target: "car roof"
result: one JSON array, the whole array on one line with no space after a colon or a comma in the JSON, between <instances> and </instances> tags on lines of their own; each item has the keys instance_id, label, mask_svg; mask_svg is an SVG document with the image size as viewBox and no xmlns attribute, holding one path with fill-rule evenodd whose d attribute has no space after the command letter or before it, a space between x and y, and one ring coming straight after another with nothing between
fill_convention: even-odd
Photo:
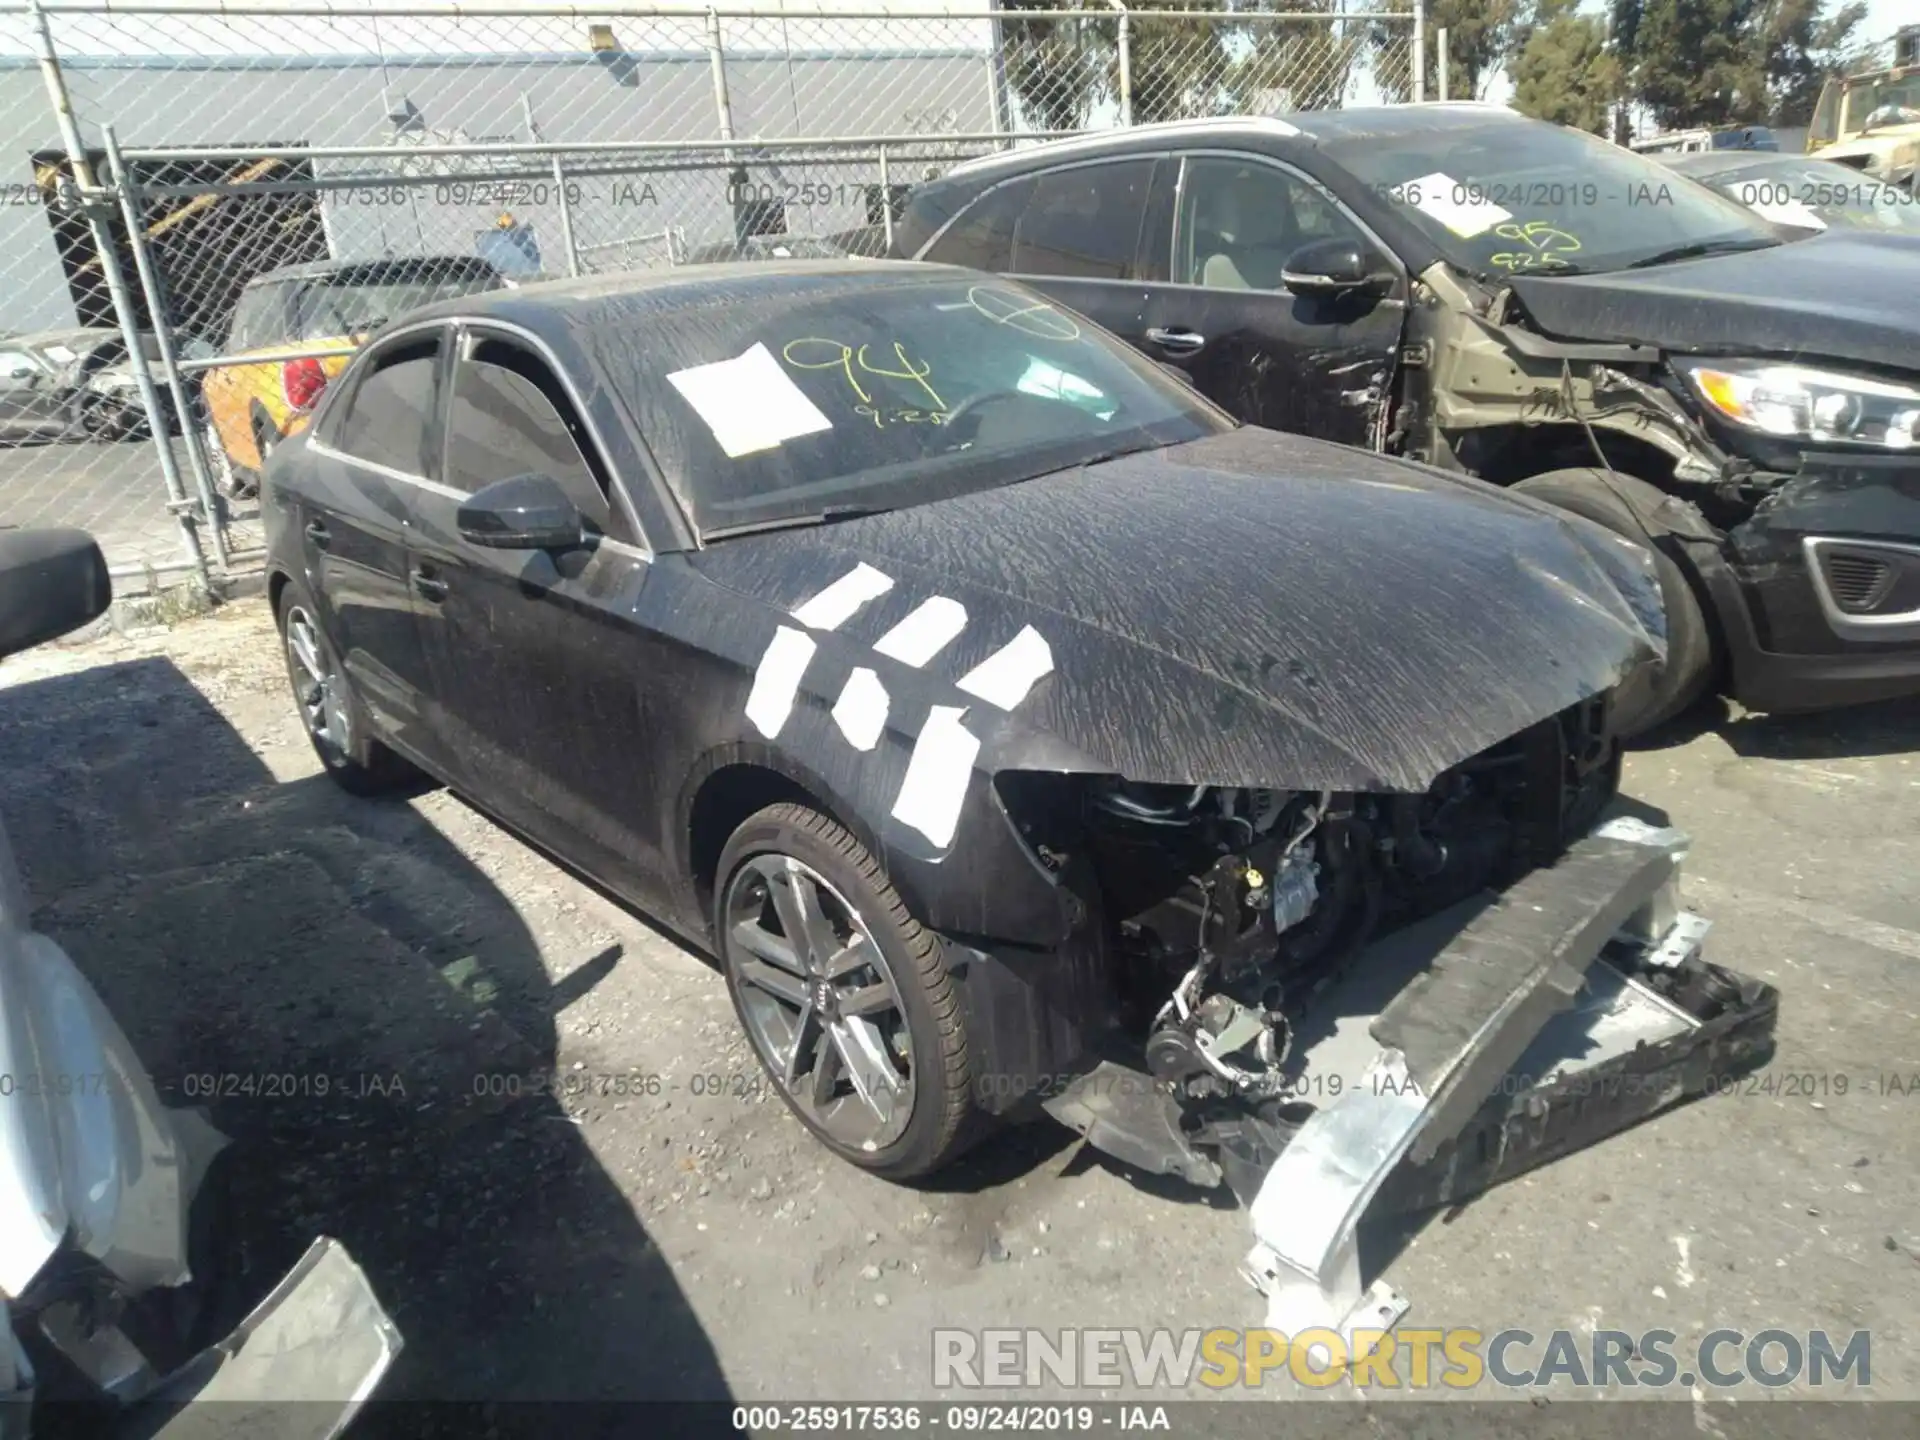
<instances>
[{"instance_id":1,"label":"car roof","mask_svg":"<svg viewBox=\"0 0 1920 1440\"><path fill-rule=\"evenodd\" d=\"M262 272L248 280L246 288L286 281L334 278L347 278L372 281L389 274L402 275L428 270L455 270L464 268L492 271L492 265L477 255L422 255L373 259L312 261Z\"/></svg>"},{"instance_id":2,"label":"car roof","mask_svg":"<svg viewBox=\"0 0 1920 1440\"><path fill-rule=\"evenodd\" d=\"M54 345L65 345L71 348L82 348L95 346L108 340L120 339L120 330L116 327L68 327L52 330L7 335L4 342L13 346L41 349Z\"/></svg>"},{"instance_id":3,"label":"car roof","mask_svg":"<svg viewBox=\"0 0 1920 1440\"><path fill-rule=\"evenodd\" d=\"M975 275L962 267L908 261L852 257L841 259L771 259L681 266L669 269L550 280L442 300L408 313L406 323L455 318L499 321L523 326L537 334L591 328L601 319L616 313L630 318L637 300L642 308L666 313L724 293L729 302L750 303L755 297L808 286L818 289L853 288L854 282L888 276L896 278ZM838 278L849 283L838 287L831 283Z\"/></svg>"},{"instance_id":4,"label":"car roof","mask_svg":"<svg viewBox=\"0 0 1920 1440\"><path fill-rule=\"evenodd\" d=\"M1491 122L1533 125L1548 123L1524 117L1506 106L1488 102L1427 102L1410 104L1253 116L1208 117L1155 123L1084 134L973 158L951 168L944 178L971 179L1005 171L1009 173L1045 166L1074 155L1150 151L1178 141L1213 139L1232 141L1294 140L1308 143L1357 137L1390 137L1478 128Z\"/></svg>"}]
</instances>

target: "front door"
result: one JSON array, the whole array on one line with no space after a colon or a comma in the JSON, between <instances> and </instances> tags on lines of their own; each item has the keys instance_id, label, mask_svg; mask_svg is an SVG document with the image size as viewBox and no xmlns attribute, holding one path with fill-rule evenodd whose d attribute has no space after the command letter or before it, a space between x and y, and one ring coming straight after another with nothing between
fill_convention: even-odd
<instances>
[{"instance_id":1,"label":"front door","mask_svg":"<svg viewBox=\"0 0 1920 1440\"><path fill-rule=\"evenodd\" d=\"M1134 344L1139 344L1145 298L1138 258L1157 159L1150 154L1074 164L1007 182L982 196L925 252L924 259L1009 274ZM1013 324L1028 323L1019 315L1010 318Z\"/></svg>"},{"instance_id":2,"label":"front door","mask_svg":"<svg viewBox=\"0 0 1920 1440\"><path fill-rule=\"evenodd\" d=\"M544 357L508 336L478 326L463 331L453 360L440 464L416 512L410 556L422 638L434 679L436 741L451 757L451 782L534 839L568 855L596 876L645 902L662 870L656 842L647 838L657 782L644 763L642 701L659 659L633 617L653 566L622 513L611 503L606 465L564 387ZM456 520L461 500L494 481L536 473L557 479L585 516L592 543L566 551L484 548L461 539Z\"/></svg>"},{"instance_id":3,"label":"front door","mask_svg":"<svg viewBox=\"0 0 1920 1440\"><path fill-rule=\"evenodd\" d=\"M1280 163L1251 155L1195 154L1185 156L1174 203L1164 207L1172 225L1152 237L1152 281L1146 288L1138 343L1148 355L1184 370L1200 390L1247 423L1362 446L1374 447L1406 313L1406 281L1402 275L1388 294L1333 298L1291 294L1281 276L1287 261L1300 247L1323 239L1349 239L1385 255L1325 189Z\"/></svg>"},{"instance_id":4,"label":"front door","mask_svg":"<svg viewBox=\"0 0 1920 1440\"><path fill-rule=\"evenodd\" d=\"M414 597L409 580L405 534L409 510L426 482L428 436L433 422L442 331L436 329L396 339L368 357L339 405L327 415L323 433L310 441L310 482L300 489L295 516L306 571L316 578L315 599L328 611L322 619L359 700L405 752L437 769L442 763L421 720L430 698L428 670L413 617Z\"/></svg>"}]
</instances>

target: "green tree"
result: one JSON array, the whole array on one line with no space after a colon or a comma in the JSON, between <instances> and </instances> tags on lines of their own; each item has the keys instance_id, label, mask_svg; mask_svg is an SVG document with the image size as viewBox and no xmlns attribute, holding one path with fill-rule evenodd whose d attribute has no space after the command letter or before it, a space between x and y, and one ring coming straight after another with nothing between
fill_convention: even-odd
<instances>
[{"instance_id":1,"label":"green tree","mask_svg":"<svg viewBox=\"0 0 1920 1440\"><path fill-rule=\"evenodd\" d=\"M1758 35L1769 96L1769 120L1776 125L1805 125L1809 120L1825 79L1838 71L1867 13L1863 0L1854 0L1832 14L1824 14L1823 0L1774 0Z\"/></svg>"},{"instance_id":2,"label":"green tree","mask_svg":"<svg viewBox=\"0 0 1920 1440\"><path fill-rule=\"evenodd\" d=\"M1579 0L1540 0L1516 37L1516 53L1508 65L1514 86L1513 105L1524 114L1605 135L1611 106L1620 89L1620 67L1607 45L1606 22L1602 16L1578 13Z\"/></svg>"},{"instance_id":3,"label":"green tree","mask_svg":"<svg viewBox=\"0 0 1920 1440\"><path fill-rule=\"evenodd\" d=\"M1447 29L1449 99L1482 99L1487 84L1513 54L1525 13L1523 0L1428 0L1426 24L1425 94L1428 99L1439 98L1438 31ZM1404 20L1377 23L1373 33L1374 75L1384 99L1396 104L1412 99L1411 29ZM1403 0L1384 6L1403 13L1407 7Z\"/></svg>"},{"instance_id":4,"label":"green tree","mask_svg":"<svg viewBox=\"0 0 1920 1440\"><path fill-rule=\"evenodd\" d=\"M1367 36L1366 22L1339 18L1321 20L1293 19L1243 23L1230 47L1233 59L1226 74L1224 99L1229 109L1239 113L1270 113L1338 107L1343 102ZM1237 11L1280 11L1290 14L1312 13L1334 15L1344 8L1341 0L1258 0L1258 4L1237 6Z\"/></svg>"},{"instance_id":5,"label":"green tree","mask_svg":"<svg viewBox=\"0 0 1920 1440\"><path fill-rule=\"evenodd\" d=\"M1046 130L1073 130L1085 127L1096 105L1109 95L1111 59L1117 46L1117 17L1108 6L1087 6L1076 0L1007 0L1008 11L1086 9L1086 18L1038 19L1006 19L1001 22L1001 57L1006 83L1015 107L1014 128Z\"/></svg>"}]
</instances>

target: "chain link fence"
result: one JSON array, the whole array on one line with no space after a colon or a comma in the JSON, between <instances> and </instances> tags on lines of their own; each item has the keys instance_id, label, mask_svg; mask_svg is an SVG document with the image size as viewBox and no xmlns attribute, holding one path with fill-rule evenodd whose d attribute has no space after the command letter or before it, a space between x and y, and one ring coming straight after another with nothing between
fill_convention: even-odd
<instances>
[{"instance_id":1,"label":"chain link fence","mask_svg":"<svg viewBox=\"0 0 1920 1440\"><path fill-rule=\"evenodd\" d=\"M1421 98L1423 31L1418 0L1296 0L1218 8L1151 8L1105 0L1005 9L953 0L938 6L670 9L161 0L157 3L0 6L0 124L14 139L0 202L0 525L81 524L99 536L123 591L187 577L214 584L259 562L257 470L367 334L412 305L478 287L757 257L884 253L910 187L967 157L1072 132L1189 117L1263 113Z\"/></svg>"}]
</instances>

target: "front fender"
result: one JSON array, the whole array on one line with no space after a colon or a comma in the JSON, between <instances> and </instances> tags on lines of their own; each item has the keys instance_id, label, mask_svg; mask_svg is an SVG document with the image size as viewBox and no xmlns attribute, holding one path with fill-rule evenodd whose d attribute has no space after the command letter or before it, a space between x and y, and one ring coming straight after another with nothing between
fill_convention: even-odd
<instances>
[{"instance_id":1,"label":"front fender","mask_svg":"<svg viewBox=\"0 0 1920 1440\"><path fill-rule=\"evenodd\" d=\"M4 831L0 826L0 1288L17 1297L65 1241L98 1260L135 1292L187 1280L187 1205L219 1141L211 1130L164 1108L130 1043L73 962L53 940L26 928L24 893Z\"/></svg>"}]
</instances>

